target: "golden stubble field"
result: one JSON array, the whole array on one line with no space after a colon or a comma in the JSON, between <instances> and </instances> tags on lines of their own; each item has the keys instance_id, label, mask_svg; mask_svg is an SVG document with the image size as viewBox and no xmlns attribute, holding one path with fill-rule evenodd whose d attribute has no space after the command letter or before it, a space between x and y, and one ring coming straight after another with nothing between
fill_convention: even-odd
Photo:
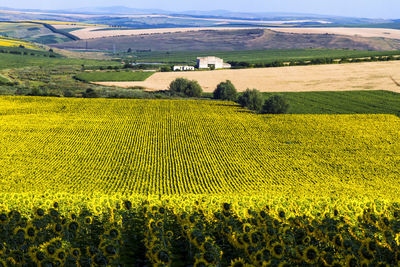
<instances>
[{"instance_id":1,"label":"golden stubble field","mask_svg":"<svg viewBox=\"0 0 400 267\"><path fill-rule=\"evenodd\" d=\"M198 81L205 92L213 92L219 82L227 80L231 80L239 91L243 91L249 88L256 88L264 92L278 92L327 91L368 90L388 90L400 92L400 87L396 85L392 78L400 83L400 61L392 61L390 62L379 62L357 63L326 65L303 66L272 68L244 69L240 70L227 70L205 71L183 72L158 72L151 76L146 81L140 82L102 82L96 83L101 85L122 87L126 88L136 86L142 86L150 90L165 90L174 79L181 77Z\"/></svg>"},{"instance_id":2,"label":"golden stubble field","mask_svg":"<svg viewBox=\"0 0 400 267\"><path fill-rule=\"evenodd\" d=\"M355 35L363 37L376 37L396 39L400 39L400 30L396 29L376 28L350 28L338 27L330 28L326 27L326 28L322 27L314 28L299 28L291 27L287 28L281 27L268 28L274 31L289 33L306 34L334 34L343 35L356 36Z\"/></svg>"}]
</instances>

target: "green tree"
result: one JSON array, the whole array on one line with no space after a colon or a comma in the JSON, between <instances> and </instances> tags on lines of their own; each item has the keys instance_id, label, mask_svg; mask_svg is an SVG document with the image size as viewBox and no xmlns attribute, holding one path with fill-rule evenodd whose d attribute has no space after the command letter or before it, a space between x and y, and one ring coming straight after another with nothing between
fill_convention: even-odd
<instances>
[{"instance_id":1,"label":"green tree","mask_svg":"<svg viewBox=\"0 0 400 267\"><path fill-rule=\"evenodd\" d=\"M214 91L213 94L214 99L220 99L225 100L236 101L237 97L237 91L235 87L230 80L225 81L227 82L221 82Z\"/></svg>"},{"instance_id":2,"label":"green tree","mask_svg":"<svg viewBox=\"0 0 400 267\"><path fill-rule=\"evenodd\" d=\"M239 97L239 101L238 101L241 106L246 107L257 112L260 112L262 108L263 102L263 98L261 93L256 89L246 89L246 91Z\"/></svg>"},{"instance_id":3,"label":"green tree","mask_svg":"<svg viewBox=\"0 0 400 267\"><path fill-rule=\"evenodd\" d=\"M289 105L285 98L279 95L276 95L269 97L265 102L262 109L262 113L267 114L283 114L287 113L289 106Z\"/></svg>"},{"instance_id":4,"label":"green tree","mask_svg":"<svg viewBox=\"0 0 400 267\"><path fill-rule=\"evenodd\" d=\"M97 98L98 96L97 92L94 90L90 88L88 88L83 94L82 92L82 96L85 98Z\"/></svg>"},{"instance_id":5,"label":"green tree","mask_svg":"<svg viewBox=\"0 0 400 267\"><path fill-rule=\"evenodd\" d=\"M201 87L198 83L197 81L191 81L187 79L183 78L178 78L171 82L169 89L172 93L176 94L180 94L191 97L197 97L201 96L202 92L202 88Z\"/></svg>"},{"instance_id":6,"label":"green tree","mask_svg":"<svg viewBox=\"0 0 400 267\"><path fill-rule=\"evenodd\" d=\"M162 66L160 69L161 72L168 72L172 71L172 70L171 66Z\"/></svg>"},{"instance_id":7,"label":"green tree","mask_svg":"<svg viewBox=\"0 0 400 267\"><path fill-rule=\"evenodd\" d=\"M191 82L190 80L185 90L185 95L191 97L200 97L202 94L202 89L198 82L193 80Z\"/></svg>"}]
</instances>

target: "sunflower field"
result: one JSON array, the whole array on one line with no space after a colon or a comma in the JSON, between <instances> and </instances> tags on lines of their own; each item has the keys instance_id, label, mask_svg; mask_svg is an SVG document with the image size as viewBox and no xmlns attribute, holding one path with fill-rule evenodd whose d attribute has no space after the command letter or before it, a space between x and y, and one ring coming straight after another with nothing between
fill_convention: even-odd
<instances>
[{"instance_id":1,"label":"sunflower field","mask_svg":"<svg viewBox=\"0 0 400 267\"><path fill-rule=\"evenodd\" d=\"M27 48L34 49L39 49L37 46L32 43L28 42L18 39L8 37L0 36L0 46L11 47L16 47L23 46Z\"/></svg>"},{"instance_id":2,"label":"sunflower field","mask_svg":"<svg viewBox=\"0 0 400 267\"><path fill-rule=\"evenodd\" d=\"M334 266L398 266L400 261L400 141L400 119L393 115L256 115L230 102L199 100L121 100L0 96L0 266Z\"/></svg>"}]
</instances>

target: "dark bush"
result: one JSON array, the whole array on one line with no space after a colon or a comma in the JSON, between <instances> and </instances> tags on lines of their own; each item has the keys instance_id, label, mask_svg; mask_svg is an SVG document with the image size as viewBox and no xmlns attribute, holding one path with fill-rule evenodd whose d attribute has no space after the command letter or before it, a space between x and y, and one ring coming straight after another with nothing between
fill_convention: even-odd
<instances>
[{"instance_id":1,"label":"dark bush","mask_svg":"<svg viewBox=\"0 0 400 267\"><path fill-rule=\"evenodd\" d=\"M173 94L181 94L190 97L200 97L202 93L202 89L200 85L199 85L197 81L191 81L187 79L183 78L178 78L171 82L169 89Z\"/></svg>"},{"instance_id":2,"label":"dark bush","mask_svg":"<svg viewBox=\"0 0 400 267\"><path fill-rule=\"evenodd\" d=\"M89 88L81 95L85 98L97 98L98 96L97 92L94 90L90 88Z\"/></svg>"},{"instance_id":3,"label":"dark bush","mask_svg":"<svg viewBox=\"0 0 400 267\"><path fill-rule=\"evenodd\" d=\"M263 98L261 93L256 89L246 89L246 91L240 96L238 101L240 105L247 108L258 112L261 111L263 102Z\"/></svg>"},{"instance_id":4,"label":"dark bush","mask_svg":"<svg viewBox=\"0 0 400 267\"><path fill-rule=\"evenodd\" d=\"M225 81L227 82L221 82L217 87L213 93L213 98L216 99L228 100L232 101L236 101L237 97L237 91L235 87L230 80Z\"/></svg>"},{"instance_id":5,"label":"dark bush","mask_svg":"<svg viewBox=\"0 0 400 267\"><path fill-rule=\"evenodd\" d=\"M286 100L286 99L281 96L277 95L276 95L269 97L265 102L262 109L262 113L267 114L283 114L287 113L289 106L289 105Z\"/></svg>"},{"instance_id":6,"label":"dark bush","mask_svg":"<svg viewBox=\"0 0 400 267\"><path fill-rule=\"evenodd\" d=\"M172 68L169 66L162 66L160 69L161 72L168 72L172 71Z\"/></svg>"}]
</instances>

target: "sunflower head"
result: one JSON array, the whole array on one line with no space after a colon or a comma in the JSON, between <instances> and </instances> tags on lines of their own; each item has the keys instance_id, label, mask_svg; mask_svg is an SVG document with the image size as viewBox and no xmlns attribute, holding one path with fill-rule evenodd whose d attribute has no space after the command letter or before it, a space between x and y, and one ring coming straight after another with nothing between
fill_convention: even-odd
<instances>
[{"instance_id":1,"label":"sunflower head","mask_svg":"<svg viewBox=\"0 0 400 267\"><path fill-rule=\"evenodd\" d=\"M374 240L368 238L368 239L365 240L365 243L367 248L370 253L375 253L377 249L377 242Z\"/></svg>"},{"instance_id":2,"label":"sunflower head","mask_svg":"<svg viewBox=\"0 0 400 267\"><path fill-rule=\"evenodd\" d=\"M74 232L78 230L79 226L78 222L74 221L73 221L69 223L68 226L68 230L72 232Z\"/></svg>"},{"instance_id":3,"label":"sunflower head","mask_svg":"<svg viewBox=\"0 0 400 267\"><path fill-rule=\"evenodd\" d=\"M241 258L237 258L237 259L231 261L231 263L230 267L242 267L246 266L246 262Z\"/></svg>"},{"instance_id":4,"label":"sunflower head","mask_svg":"<svg viewBox=\"0 0 400 267\"><path fill-rule=\"evenodd\" d=\"M87 225L88 225L92 224L93 220L94 219L90 216L86 216L84 219L84 223Z\"/></svg>"},{"instance_id":5,"label":"sunflower head","mask_svg":"<svg viewBox=\"0 0 400 267\"><path fill-rule=\"evenodd\" d=\"M4 253L6 250L6 246L2 243L0 243L0 255L4 254Z\"/></svg>"},{"instance_id":6,"label":"sunflower head","mask_svg":"<svg viewBox=\"0 0 400 267\"><path fill-rule=\"evenodd\" d=\"M231 204L227 203L223 203L222 206L223 211L229 212L231 208Z\"/></svg>"},{"instance_id":7,"label":"sunflower head","mask_svg":"<svg viewBox=\"0 0 400 267\"><path fill-rule=\"evenodd\" d=\"M212 252L214 249L213 245L210 240L205 239L207 240L202 244L201 249L204 252Z\"/></svg>"},{"instance_id":8,"label":"sunflower head","mask_svg":"<svg viewBox=\"0 0 400 267\"><path fill-rule=\"evenodd\" d=\"M274 242L276 243L273 243L271 247L272 247L271 251L273 256L274 257L278 259L281 259L283 257L284 251L284 247L282 243Z\"/></svg>"},{"instance_id":9,"label":"sunflower head","mask_svg":"<svg viewBox=\"0 0 400 267\"><path fill-rule=\"evenodd\" d=\"M172 231L167 231L165 234L167 238L171 239L173 236L174 235Z\"/></svg>"},{"instance_id":10,"label":"sunflower head","mask_svg":"<svg viewBox=\"0 0 400 267\"><path fill-rule=\"evenodd\" d=\"M37 233L36 229L32 224L28 224L25 231L26 233L26 238L33 241L35 238Z\"/></svg>"},{"instance_id":11,"label":"sunflower head","mask_svg":"<svg viewBox=\"0 0 400 267\"><path fill-rule=\"evenodd\" d=\"M109 237L113 239L118 239L120 236L120 231L116 228L112 227L114 228L111 228L108 232Z\"/></svg>"},{"instance_id":12,"label":"sunflower head","mask_svg":"<svg viewBox=\"0 0 400 267\"><path fill-rule=\"evenodd\" d=\"M75 249L72 249L70 254L75 258L79 258L81 254L80 250L77 248L73 248Z\"/></svg>"},{"instance_id":13,"label":"sunflower head","mask_svg":"<svg viewBox=\"0 0 400 267\"><path fill-rule=\"evenodd\" d=\"M42 251L36 248L30 248L28 253L30 257L33 262L40 266L42 262L46 259L46 254Z\"/></svg>"},{"instance_id":14,"label":"sunflower head","mask_svg":"<svg viewBox=\"0 0 400 267\"><path fill-rule=\"evenodd\" d=\"M63 229L62 225L58 223L53 225L53 229L55 233L61 233Z\"/></svg>"},{"instance_id":15,"label":"sunflower head","mask_svg":"<svg viewBox=\"0 0 400 267\"><path fill-rule=\"evenodd\" d=\"M45 214L45 212L42 208L38 208L36 209L35 210L35 214L34 214L36 218L43 218Z\"/></svg>"},{"instance_id":16,"label":"sunflower head","mask_svg":"<svg viewBox=\"0 0 400 267\"><path fill-rule=\"evenodd\" d=\"M364 244L360 247L359 252L359 254L361 258L361 259L370 261L374 259L373 255L368 249L366 244Z\"/></svg>"},{"instance_id":17,"label":"sunflower head","mask_svg":"<svg viewBox=\"0 0 400 267\"><path fill-rule=\"evenodd\" d=\"M6 223L8 221L8 217L6 213L2 212L4 213L0 213L0 223Z\"/></svg>"},{"instance_id":18,"label":"sunflower head","mask_svg":"<svg viewBox=\"0 0 400 267\"><path fill-rule=\"evenodd\" d=\"M359 265L358 261L356 257L352 255L348 255L346 258L346 266L352 267L356 267L359 266Z\"/></svg>"},{"instance_id":19,"label":"sunflower head","mask_svg":"<svg viewBox=\"0 0 400 267\"><path fill-rule=\"evenodd\" d=\"M343 239L341 235L339 234L337 235L335 235L334 239L333 237L333 242L336 247L341 248L343 247Z\"/></svg>"},{"instance_id":20,"label":"sunflower head","mask_svg":"<svg viewBox=\"0 0 400 267\"><path fill-rule=\"evenodd\" d=\"M130 210L132 207L132 202L128 200L125 200L124 203L124 207L128 210Z\"/></svg>"},{"instance_id":21,"label":"sunflower head","mask_svg":"<svg viewBox=\"0 0 400 267\"><path fill-rule=\"evenodd\" d=\"M168 263L170 262L170 257L168 252L164 250L159 250L156 254L157 260L158 262L167 264Z\"/></svg>"},{"instance_id":22,"label":"sunflower head","mask_svg":"<svg viewBox=\"0 0 400 267\"><path fill-rule=\"evenodd\" d=\"M244 233L249 233L250 232L252 228L250 224L249 223L245 223L244 225L243 223L242 229Z\"/></svg>"},{"instance_id":23,"label":"sunflower head","mask_svg":"<svg viewBox=\"0 0 400 267\"><path fill-rule=\"evenodd\" d=\"M54 255L56 253L56 249L54 245L53 244L49 244L46 246L46 250L47 254L52 255Z\"/></svg>"},{"instance_id":24,"label":"sunflower head","mask_svg":"<svg viewBox=\"0 0 400 267\"><path fill-rule=\"evenodd\" d=\"M289 267L293 265L289 264L289 262L285 261L283 261L279 263L278 267Z\"/></svg>"},{"instance_id":25,"label":"sunflower head","mask_svg":"<svg viewBox=\"0 0 400 267\"><path fill-rule=\"evenodd\" d=\"M302 240L302 244L304 245L308 245L311 241L311 237L309 236L305 236Z\"/></svg>"},{"instance_id":26,"label":"sunflower head","mask_svg":"<svg viewBox=\"0 0 400 267\"><path fill-rule=\"evenodd\" d=\"M316 247L312 246L310 246L306 248L303 254L303 257L304 261L310 264L314 264L318 261L319 257L319 253Z\"/></svg>"}]
</instances>

